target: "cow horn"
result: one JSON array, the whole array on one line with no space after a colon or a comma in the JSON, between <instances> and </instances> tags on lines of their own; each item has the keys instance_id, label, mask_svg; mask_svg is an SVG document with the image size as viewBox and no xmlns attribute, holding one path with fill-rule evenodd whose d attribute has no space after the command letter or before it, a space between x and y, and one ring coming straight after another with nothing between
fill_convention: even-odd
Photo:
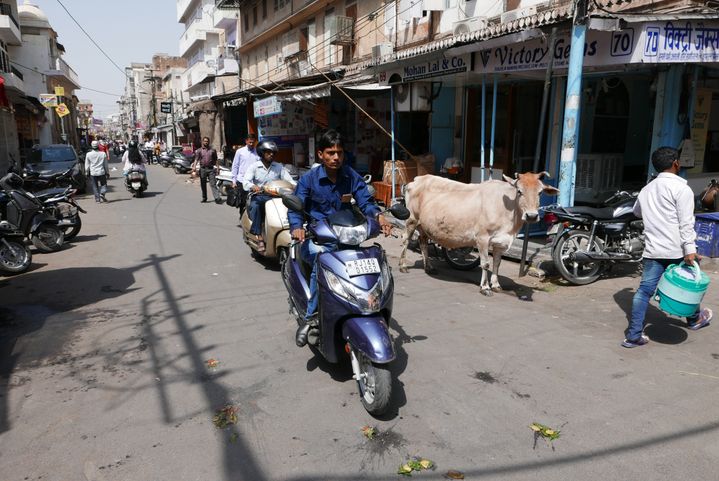
<instances>
[{"instance_id":1,"label":"cow horn","mask_svg":"<svg viewBox=\"0 0 719 481\"><path fill-rule=\"evenodd\" d=\"M545 177L549 179L551 179L552 178L549 172L545 171L543 171L538 174L538 178L541 179Z\"/></svg>"},{"instance_id":2,"label":"cow horn","mask_svg":"<svg viewBox=\"0 0 719 481\"><path fill-rule=\"evenodd\" d=\"M514 178L517 179L518 178L518 174L516 171L514 174Z\"/></svg>"}]
</instances>

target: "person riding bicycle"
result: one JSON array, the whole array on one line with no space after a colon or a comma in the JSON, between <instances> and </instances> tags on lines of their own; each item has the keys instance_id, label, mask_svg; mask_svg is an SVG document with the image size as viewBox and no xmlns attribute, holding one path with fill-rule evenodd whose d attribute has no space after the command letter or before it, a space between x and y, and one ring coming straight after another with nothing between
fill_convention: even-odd
<instances>
[{"instance_id":1,"label":"person riding bicycle","mask_svg":"<svg viewBox=\"0 0 719 481\"><path fill-rule=\"evenodd\" d=\"M264 239L262 235L262 227L265 215L264 204L273 197L263 193L263 186L269 182L280 179L290 182L294 187L296 183L283 164L273 161L274 155L279 151L274 141L261 141L256 150L261 160L254 163L246 172L243 179L243 189L253 194L248 207L248 214L252 222L250 233L256 236L258 243L258 250L261 254L265 250Z\"/></svg>"}]
</instances>

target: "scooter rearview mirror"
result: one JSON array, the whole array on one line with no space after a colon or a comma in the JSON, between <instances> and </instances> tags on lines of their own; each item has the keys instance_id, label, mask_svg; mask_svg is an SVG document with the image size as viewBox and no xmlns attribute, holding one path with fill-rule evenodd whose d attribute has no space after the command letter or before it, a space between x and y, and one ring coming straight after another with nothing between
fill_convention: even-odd
<instances>
[{"instance_id":1,"label":"scooter rearview mirror","mask_svg":"<svg viewBox=\"0 0 719 481\"><path fill-rule=\"evenodd\" d=\"M389 208L389 212L393 215L392 216L399 220L406 220L409 218L410 214L409 210L402 204L396 203Z\"/></svg>"}]
</instances>

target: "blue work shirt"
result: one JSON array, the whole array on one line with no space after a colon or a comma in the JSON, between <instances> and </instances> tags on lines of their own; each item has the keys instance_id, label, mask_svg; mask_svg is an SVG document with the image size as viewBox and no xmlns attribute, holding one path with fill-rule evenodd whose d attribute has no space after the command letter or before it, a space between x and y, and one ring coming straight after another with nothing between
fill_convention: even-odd
<instances>
[{"instance_id":1,"label":"blue work shirt","mask_svg":"<svg viewBox=\"0 0 719 481\"><path fill-rule=\"evenodd\" d=\"M315 220L320 220L341 209L351 209L351 204L342 202L342 196L351 193L359 208L365 215L372 216L380 213L380 209L375 203L362 177L350 167L343 165L338 172L336 183L331 182L326 173L324 165L318 168L312 169L300 178L295 193L302 201L306 212ZM293 211L288 211L288 217L291 230L303 227L303 218L301 214Z\"/></svg>"}]
</instances>

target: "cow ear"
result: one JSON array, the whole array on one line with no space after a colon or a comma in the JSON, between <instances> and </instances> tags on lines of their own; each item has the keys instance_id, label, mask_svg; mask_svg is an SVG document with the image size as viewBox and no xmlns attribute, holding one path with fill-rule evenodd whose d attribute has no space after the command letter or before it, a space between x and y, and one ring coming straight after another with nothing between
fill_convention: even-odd
<instances>
[{"instance_id":1,"label":"cow ear","mask_svg":"<svg viewBox=\"0 0 719 481\"><path fill-rule=\"evenodd\" d=\"M502 176L505 181L505 182L509 183L513 186L516 187L518 180L519 179L513 179L503 174Z\"/></svg>"},{"instance_id":2,"label":"cow ear","mask_svg":"<svg viewBox=\"0 0 719 481\"><path fill-rule=\"evenodd\" d=\"M559 195L560 191L556 188L552 186L548 185L543 185L543 190L544 194L551 196L554 196Z\"/></svg>"}]
</instances>

